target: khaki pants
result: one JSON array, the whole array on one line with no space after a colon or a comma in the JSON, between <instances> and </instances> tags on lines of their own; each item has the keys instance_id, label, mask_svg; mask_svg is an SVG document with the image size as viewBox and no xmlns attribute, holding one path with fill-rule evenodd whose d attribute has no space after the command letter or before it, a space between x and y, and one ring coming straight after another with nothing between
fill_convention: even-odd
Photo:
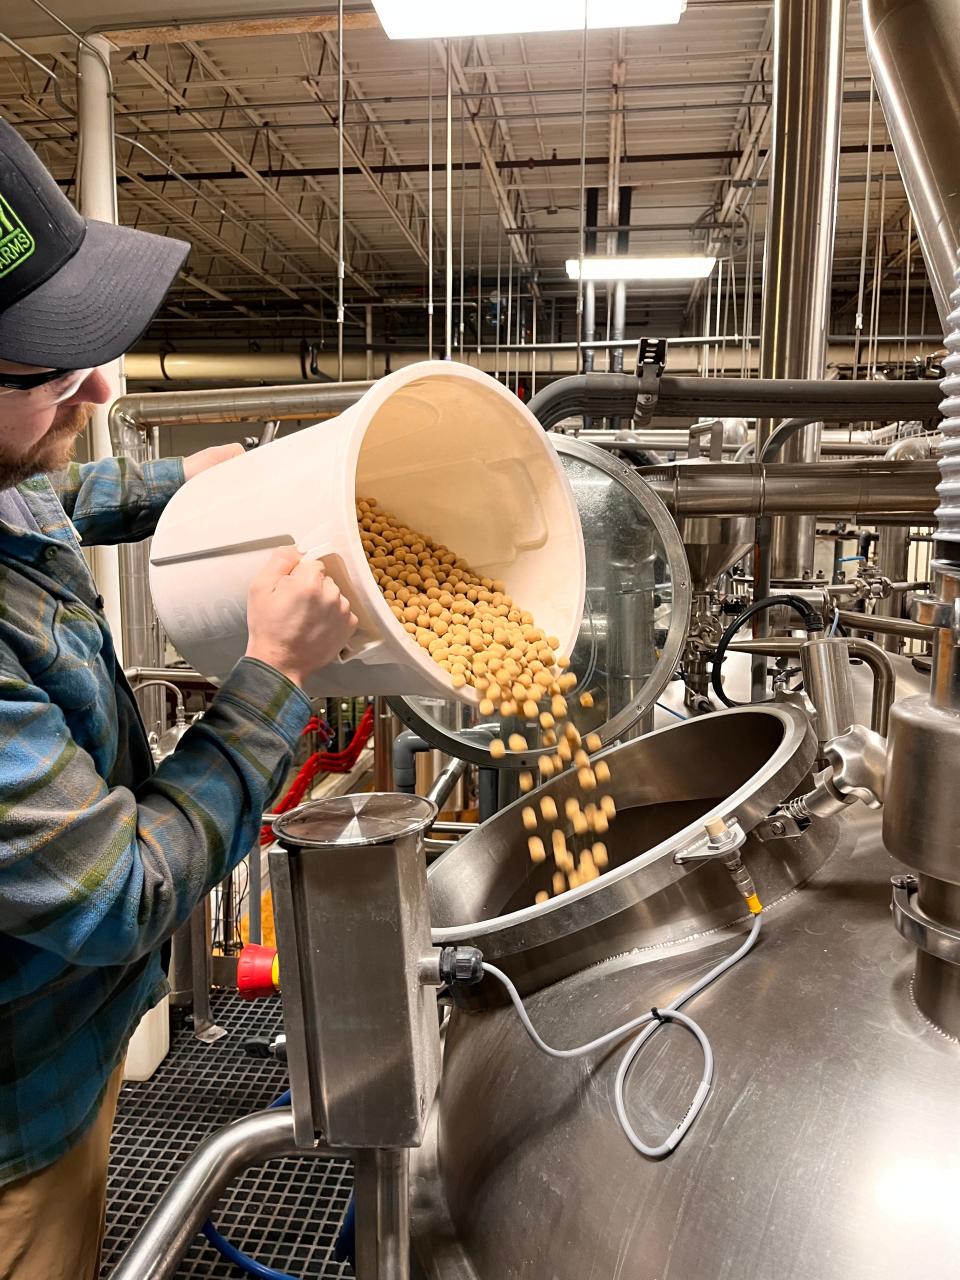
<instances>
[{"instance_id":1,"label":"khaki pants","mask_svg":"<svg viewBox=\"0 0 960 1280\"><path fill-rule=\"evenodd\" d=\"M0 1280L97 1280L105 1222L106 1184L109 1147L122 1075L122 1065L111 1076L97 1117L78 1143L55 1163L35 1173L0 1188Z\"/></svg>"}]
</instances>

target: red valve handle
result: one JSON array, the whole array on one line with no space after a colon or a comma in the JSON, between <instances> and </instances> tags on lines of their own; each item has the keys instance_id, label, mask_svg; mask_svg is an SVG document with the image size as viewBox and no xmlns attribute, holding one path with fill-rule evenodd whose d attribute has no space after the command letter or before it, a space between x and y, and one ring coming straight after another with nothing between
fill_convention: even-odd
<instances>
[{"instance_id":1,"label":"red valve handle","mask_svg":"<svg viewBox=\"0 0 960 1280\"><path fill-rule=\"evenodd\" d=\"M276 948L267 947L256 944L247 944L241 951L238 961L237 972L238 993L242 998L252 1000L275 994L279 989L279 960Z\"/></svg>"}]
</instances>

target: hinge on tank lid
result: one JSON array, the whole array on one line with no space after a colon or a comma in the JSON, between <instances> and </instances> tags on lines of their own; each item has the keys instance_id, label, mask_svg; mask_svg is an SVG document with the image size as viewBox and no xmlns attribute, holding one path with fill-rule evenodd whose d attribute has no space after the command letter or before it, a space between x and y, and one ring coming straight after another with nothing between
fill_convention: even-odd
<instances>
[{"instance_id":1,"label":"hinge on tank lid","mask_svg":"<svg viewBox=\"0 0 960 1280\"><path fill-rule=\"evenodd\" d=\"M635 414L635 421L643 425L650 421L655 411L660 389L660 379L664 371L667 351L667 339L644 338L639 341L636 371L638 382L638 389Z\"/></svg>"}]
</instances>

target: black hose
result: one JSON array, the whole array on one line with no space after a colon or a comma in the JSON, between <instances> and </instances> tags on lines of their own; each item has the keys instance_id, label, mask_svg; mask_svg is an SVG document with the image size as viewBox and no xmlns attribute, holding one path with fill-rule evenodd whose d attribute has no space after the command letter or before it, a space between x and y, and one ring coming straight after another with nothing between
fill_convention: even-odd
<instances>
[{"instance_id":1,"label":"black hose","mask_svg":"<svg viewBox=\"0 0 960 1280\"><path fill-rule=\"evenodd\" d=\"M721 669L727 648L740 628L755 615L769 608L788 605L801 615L808 634L824 630L821 616L811 604L800 596L788 595L776 595L762 598L749 605L725 630L717 646L712 659L711 684L714 693L725 706L732 708L751 704L736 702L728 697L723 688Z\"/></svg>"}]
</instances>

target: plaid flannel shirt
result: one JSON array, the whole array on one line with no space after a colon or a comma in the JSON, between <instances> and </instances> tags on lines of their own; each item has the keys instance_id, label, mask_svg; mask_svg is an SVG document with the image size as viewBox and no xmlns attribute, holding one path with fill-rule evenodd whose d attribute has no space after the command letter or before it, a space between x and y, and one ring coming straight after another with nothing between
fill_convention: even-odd
<instances>
[{"instance_id":1,"label":"plaid flannel shirt","mask_svg":"<svg viewBox=\"0 0 960 1280\"><path fill-rule=\"evenodd\" d=\"M206 893L244 857L256 840L262 814L281 783L310 711L307 698L278 672L249 658L238 663L200 722L189 729L175 753L154 769L141 719L117 659L98 595L74 533L91 545L135 541L150 535L166 501L184 481L179 459L138 465L123 459L74 466L59 476L32 479L18 487L42 532L16 530L0 521L0 1185L52 1163L76 1142L94 1118L103 1090L139 1018L166 990L158 950Z\"/></svg>"}]
</instances>

